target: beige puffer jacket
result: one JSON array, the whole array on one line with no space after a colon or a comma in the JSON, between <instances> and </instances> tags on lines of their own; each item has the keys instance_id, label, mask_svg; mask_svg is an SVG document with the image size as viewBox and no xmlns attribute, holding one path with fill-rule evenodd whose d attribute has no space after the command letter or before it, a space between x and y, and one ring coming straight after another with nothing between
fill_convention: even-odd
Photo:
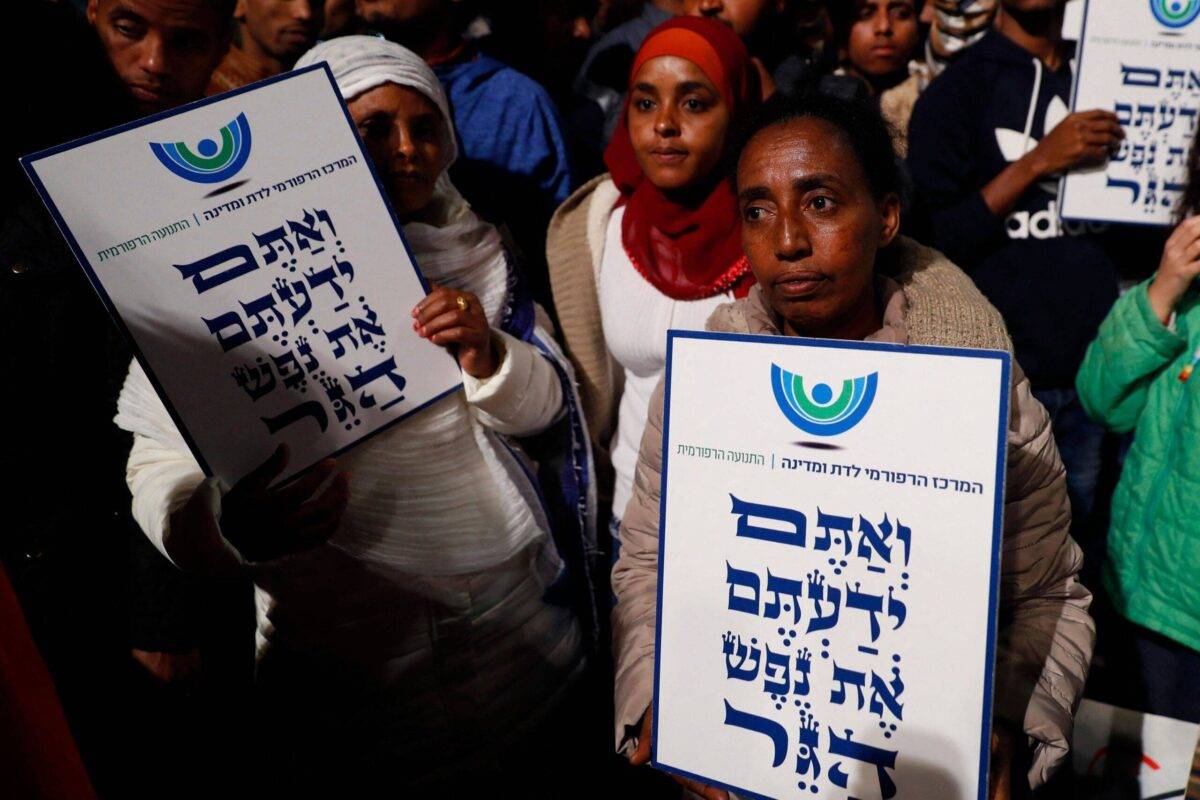
<instances>
[{"instance_id":1,"label":"beige puffer jacket","mask_svg":"<svg viewBox=\"0 0 1200 800\"><path fill-rule=\"evenodd\" d=\"M1045 409L1032 395L1027 378L1013 362L1002 551L1001 595L994 702L995 717L1026 733L1036 749L1029 775L1030 786L1042 785L1068 754L1075 712L1091 660L1095 625L1087 612L1092 596L1077 579L1083 555L1069 534L1070 514L1063 468ZM621 553L611 578L618 601L612 616L615 657L616 736L619 749L628 746L652 698L656 612L663 403L661 382L652 400L635 476L634 493L621 524ZM893 296L883 317L887 335L868 337L915 344L1012 350L1000 314L985 300L968 277L937 252L903 238L891 248L895 260ZM779 323L756 287L747 298L721 307L709 318L708 329L728 332L780 335Z\"/></svg>"}]
</instances>

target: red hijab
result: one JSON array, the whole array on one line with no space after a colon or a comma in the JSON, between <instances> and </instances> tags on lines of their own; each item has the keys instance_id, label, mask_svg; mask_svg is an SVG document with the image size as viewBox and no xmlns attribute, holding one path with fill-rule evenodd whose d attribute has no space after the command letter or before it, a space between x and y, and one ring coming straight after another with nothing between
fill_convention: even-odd
<instances>
[{"instance_id":1,"label":"red hijab","mask_svg":"<svg viewBox=\"0 0 1200 800\"><path fill-rule=\"evenodd\" d=\"M728 182L716 176L709 194L695 204L682 204L669 199L645 177L637 161L628 129L629 98L605 155L606 164L626 206L622 224L622 243L635 268L664 295L677 300L699 300L732 290L736 297L745 296L754 281L741 246L741 223L734 194ZM733 119L760 101L760 80L743 43L730 27L710 18L676 17L656 27L647 37L632 64L630 84L642 65L653 58L670 55L693 62L725 97Z\"/></svg>"}]
</instances>

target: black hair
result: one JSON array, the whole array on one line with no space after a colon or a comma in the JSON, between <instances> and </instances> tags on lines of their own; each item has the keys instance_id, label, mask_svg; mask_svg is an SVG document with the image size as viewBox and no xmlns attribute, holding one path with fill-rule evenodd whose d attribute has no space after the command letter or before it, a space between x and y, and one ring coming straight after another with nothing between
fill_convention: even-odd
<instances>
[{"instance_id":1,"label":"black hair","mask_svg":"<svg viewBox=\"0 0 1200 800\"><path fill-rule=\"evenodd\" d=\"M858 20L857 12L859 0L832 0L827 6L833 31L833 42L836 48L845 47L849 40L851 29ZM912 0L915 15L919 18L924 6L925 0Z\"/></svg>"},{"instance_id":2,"label":"black hair","mask_svg":"<svg viewBox=\"0 0 1200 800\"><path fill-rule=\"evenodd\" d=\"M906 175L894 147L894 130L883 118L876 100L871 98L839 96L812 87L799 96L777 93L753 113L735 134L727 165L730 178L736 188L736 168L742 152L752 138L766 129L786 122L809 118L821 120L837 129L854 154L865 175L871 196L878 201L893 193L904 202L909 195Z\"/></svg>"}]
</instances>

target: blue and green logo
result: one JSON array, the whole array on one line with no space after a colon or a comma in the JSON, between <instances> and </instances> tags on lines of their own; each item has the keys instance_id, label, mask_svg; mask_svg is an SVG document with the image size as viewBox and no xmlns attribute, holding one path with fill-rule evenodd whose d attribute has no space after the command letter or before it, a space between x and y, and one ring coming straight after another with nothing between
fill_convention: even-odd
<instances>
[{"instance_id":1,"label":"blue and green logo","mask_svg":"<svg viewBox=\"0 0 1200 800\"><path fill-rule=\"evenodd\" d=\"M826 383L817 383L807 390L803 377L772 364L772 384L776 400L782 413L797 427L807 433L820 436L832 436L846 432L859 423L871 408L876 392L878 373L842 381L841 389L835 398L833 389Z\"/></svg>"},{"instance_id":2,"label":"blue and green logo","mask_svg":"<svg viewBox=\"0 0 1200 800\"><path fill-rule=\"evenodd\" d=\"M1175 29L1186 27L1200 16L1200 0L1150 0L1151 9L1157 20L1164 26Z\"/></svg>"},{"instance_id":3,"label":"blue and green logo","mask_svg":"<svg viewBox=\"0 0 1200 800\"><path fill-rule=\"evenodd\" d=\"M220 129L218 137L220 144L214 139L206 138L198 142L194 151L184 142L162 143L150 143L150 147L160 162L178 176L193 182L209 184L224 181L234 176L245 165L251 150L251 132L245 114L241 112L236 119Z\"/></svg>"}]
</instances>

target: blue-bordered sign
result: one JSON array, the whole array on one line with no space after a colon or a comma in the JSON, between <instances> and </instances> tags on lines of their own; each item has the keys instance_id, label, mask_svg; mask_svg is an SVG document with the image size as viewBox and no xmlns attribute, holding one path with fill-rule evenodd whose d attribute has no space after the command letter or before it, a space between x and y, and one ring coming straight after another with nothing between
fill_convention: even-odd
<instances>
[{"instance_id":1,"label":"blue-bordered sign","mask_svg":"<svg viewBox=\"0 0 1200 800\"><path fill-rule=\"evenodd\" d=\"M1007 442L1010 357L1007 352L670 330L665 383L657 567L658 610L654 638L653 759L658 768L749 797L986 798ZM618 726L635 725L650 697L618 693ZM641 553L625 567L627 584L654 568L655 560ZM626 516L647 513L645 488L636 493ZM820 429L821 417L843 421L837 435ZM623 547L645 548L645 530L639 530ZM650 643L624 640L636 651Z\"/></svg>"},{"instance_id":2,"label":"blue-bordered sign","mask_svg":"<svg viewBox=\"0 0 1200 800\"><path fill-rule=\"evenodd\" d=\"M412 332L410 310L428 290L327 65L320 63L24 157L22 164L110 314L122 330L180 434L204 472L233 483L286 441L293 454L284 480L383 431L461 387L461 375L451 356Z\"/></svg>"}]
</instances>

